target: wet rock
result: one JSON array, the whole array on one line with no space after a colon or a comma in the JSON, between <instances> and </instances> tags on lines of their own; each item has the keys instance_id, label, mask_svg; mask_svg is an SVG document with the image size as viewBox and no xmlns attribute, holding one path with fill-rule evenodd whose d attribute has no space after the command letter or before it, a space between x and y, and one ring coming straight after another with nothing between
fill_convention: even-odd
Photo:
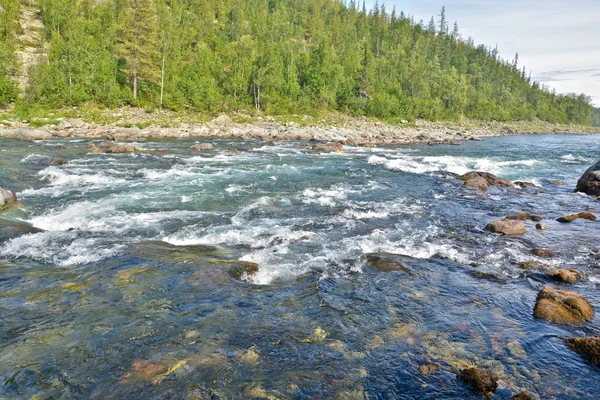
<instances>
[{"instance_id":1,"label":"wet rock","mask_svg":"<svg viewBox=\"0 0 600 400\"><path fill-rule=\"evenodd\" d=\"M552 273L551 277L558 281L569 283L575 283L582 278L582 274L578 271L573 269L558 269Z\"/></svg>"},{"instance_id":2,"label":"wet rock","mask_svg":"<svg viewBox=\"0 0 600 400\"><path fill-rule=\"evenodd\" d=\"M462 187L469 188L473 188L483 192L487 191L488 186L487 182L484 178L478 176L466 180Z\"/></svg>"},{"instance_id":3,"label":"wet rock","mask_svg":"<svg viewBox=\"0 0 600 400\"><path fill-rule=\"evenodd\" d=\"M133 145L119 144L117 143L112 141L108 141L105 145L106 149L104 152L110 154L135 153L135 148Z\"/></svg>"},{"instance_id":4,"label":"wet rock","mask_svg":"<svg viewBox=\"0 0 600 400\"><path fill-rule=\"evenodd\" d=\"M536 400L537 398L524 391L521 392L511 397L511 400Z\"/></svg>"},{"instance_id":5,"label":"wet rock","mask_svg":"<svg viewBox=\"0 0 600 400\"><path fill-rule=\"evenodd\" d=\"M556 186L561 186L566 185L566 182L562 180L550 180L549 183Z\"/></svg>"},{"instance_id":6,"label":"wet rock","mask_svg":"<svg viewBox=\"0 0 600 400\"><path fill-rule=\"evenodd\" d=\"M241 279L250 277L256 274L259 270L259 265L254 263L241 261L237 264L232 266L230 271L230 275L236 279Z\"/></svg>"},{"instance_id":7,"label":"wet rock","mask_svg":"<svg viewBox=\"0 0 600 400\"><path fill-rule=\"evenodd\" d=\"M490 223L485 227L485 230L494 233L505 234L503 235L520 236L526 234L527 230L523 221L502 220L498 220Z\"/></svg>"},{"instance_id":8,"label":"wet rock","mask_svg":"<svg viewBox=\"0 0 600 400\"><path fill-rule=\"evenodd\" d=\"M557 221L563 223L569 223L574 221L578 219L584 219L592 221L596 221L597 217L593 214L588 212L583 212L575 214L574 214L557 218Z\"/></svg>"},{"instance_id":9,"label":"wet rock","mask_svg":"<svg viewBox=\"0 0 600 400\"><path fill-rule=\"evenodd\" d=\"M586 299L582 296L574 292L559 290L555 290L547 286L538 294L534 311L534 317L540 319L544 319L553 323L567 325L580 326L594 317L594 310Z\"/></svg>"},{"instance_id":10,"label":"wet rock","mask_svg":"<svg viewBox=\"0 0 600 400\"><path fill-rule=\"evenodd\" d=\"M60 166L67 165L68 163L68 161L63 158L59 157L55 157L51 159L49 163L50 166Z\"/></svg>"},{"instance_id":11,"label":"wet rock","mask_svg":"<svg viewBox=\"0 0 600 400\"><path fill-rule=\"evenodd\" d=\"M405 261L408 257L389 253L371 253L366 255L367 262L370 267L377 271L383 272L400 271L410 273L410 270Z\"/></svg>"},{"instance_id":12,"label":"wet rock","mask_svg":"<svg viewBox=\"0 0 600 400\"><path fill-rule=\"evenodd\" d=\"M193 145L191 149L194 151L209 151L214 149L214 147L212 144L208 143L200 143L200 144Z\"/></svg>"},{"instance_id":13,"label":"wet rock","mask_svg":"<svg viewBox=\"0 0 600 400\"><path fill-rule=\"evenodd\" d=\"M539 223L537 224L536 225L536 229L539 230L547 230L547 226L543 224Z\"/></svg>"},{"instance_id":14,"label":"wet rock","mask_svg":"<svg viewBox=\"0 0 600 400\"><path fill-rule=\"evenodd\" d=\"M488 395L496 391L498 387L498 376L492 371L481 371L474 367L462 369L458 375L457 374L458 379L473 390L484 395Z\"/></svg>"},{"instance_id":15,"label":"wet rock","mask_svg":"<svg viewBox=\"0 0 600 400\"><path fill-rule=\"evenodd\" d=\"M578 180L575 192L582 192L587 194L596 196L600 195L600 161L587 170L582 177Z\"/></svg>"},{"instance_id":16,"label":"wet rock","mask_svg":"<svg viewBox=\"0 0 600 400\"><path fill-rule=\"evenodd\" d=\"M533 183L529 182L516 181L518 182L513 183L517 186L521 188L533 188L538 186Z\"/></svg>"},{"instance_id":17,"label":"wet rock","mask_svg":"<svg viewBox=\"0 0 600 400\"><path fill-rule=\"evenodd\" d=\"M552 250L539 248L535 248L530 252L534 255L541 258L554 258L559 256L560 255L556 252Z\"/></svg>"},{"instance_id":18,"label":"wet rock","mask_svg":"<svg viewBox=\"0 0 600 400\"><path fill-rule=\"evenodd\" d=\"M538 222L542 221L542 217L540 216L530 214L526 212L518 214L510 215L509 215L504 219L509 220L518 220L525 221L529 220L534 222Z\"/></svg>"},{"instance_id":19,"label":"wet rock","mask_svg":"<svg viewBox=\"0 0 600 400\"><path fill-rule=\"evenodd\" d=\"M313 145L312 148L313 151L324 154L331 153L342 153L344 152L342 144L338 143L333 143L329 144L319 143L320 144Z\"/></svg>"},{"instance_id":20,"label":"wet rock","mask_svg":"<svg viewBox=\"0 0 600 400\"><path fill-rule=\"evenodd\" d=\"M0 242L22 236L23 235L35 233L40 233L44 231L34 227L25 223L21 222L2 219L0 217Z\"/></svg>"},{"instance_id":21,"label":"wet rock","mask_svg":"<svg viewBox=\"0 0 600 400\"><path fill-rule=\"evenodd\" d=\"M515 188L514 184L506 179L498 177L493 174L485 172L481 172L473 171L475 172L470 172L459 177L459 179L465 181L465 187L480 187L483 179L485 181L486 189L487 191L487 186L497 186L504 187ZM470 181L469 186L466 183ZM477 186L470 186L475 185Z\"/></svg>"},{"instance_id":22,"label":"wet rock","mask_svg":"<svg viewBox=\"0 0 600 400\"><path fill-rule=\"evenodd\" d=\"M209 390L195 388L186 392L184 395L183 400L220 400L220 397L211 391Z\"/></svg>"},{"instance_id":23,"label":"wet rock","mask_svg":"<svg viewBox=\"0 0 600 400\"><path fill-rule=\"evenodd\" d=\"M582 356L589 361L599 366L600 366L600 338L572 338L568 339L565 339L565 344L572 350L576 352Z\"/></svg>"},{"instance_id":24,"label":"wet rock","mask_svg":"<svg viewBox=\"0 0 600 400\"><path fill-rule=\"evenodd\" d=\"M7 208L17 203L17 199L16 195L12 192L8 190L4 189L0 187L0 210Z\"/></svg>"}]
</instances>

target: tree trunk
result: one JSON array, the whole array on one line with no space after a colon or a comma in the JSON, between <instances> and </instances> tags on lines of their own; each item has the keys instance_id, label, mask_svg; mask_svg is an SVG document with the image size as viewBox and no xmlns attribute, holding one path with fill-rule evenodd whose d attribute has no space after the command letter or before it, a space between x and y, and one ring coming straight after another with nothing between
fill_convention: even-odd
<instances>
[{"instance_id":1,"label":"tree trunk","mask_svg":"<svg viewBox=\"0 0 600 400\"><path fill-rule=\"evenodd\" d=\"M133 72L133 93L134 105L137 105L137 51L138 53L137 48L134 53Z\"/></svg>"},{"instance_id":2,"label":"tree trunk","mask_svg":"<svg viewBox=\"0 0 600 400\"><path fill-rule=\"evenodd\" d=\"M166 54L163 54L162 62L161 75L161 80L160 99L160 106L162 109L163 103L164 83L165 70L165 66Z\"/></svg>"}]
</instances>

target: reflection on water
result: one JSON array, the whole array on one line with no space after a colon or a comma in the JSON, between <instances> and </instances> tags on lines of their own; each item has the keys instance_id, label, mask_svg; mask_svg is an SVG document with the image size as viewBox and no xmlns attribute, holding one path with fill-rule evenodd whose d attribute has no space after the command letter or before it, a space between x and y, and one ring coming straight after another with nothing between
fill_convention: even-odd
<instances>
[{"instance_id":1,"label":"reflection on water","mask_svg":"<svg viewBox=\"0 0 600 400\"><path fill-rule=\"evenodd\" d=\"M215 142L217 149L241 148L245 151L190 152L191 140L135 144L146 149L169 148L168 152L150 151L133 155L91 155L86 142L0 142L0 185L16 191L24 206L3 214L4 219L26 222L43 231L3 221L0 239L0 397L12 398L351 399L407 399L480 398L455 378L458 370L472 365L497 372L501 380L496 398L508 398L523 389L544 398L595 398L600 391L599 370L565 347L560 337L600 335L596 319L579 329L536 321L531 314L537 292L547 284L579 292L596 307L600 304L598 262L600 230L591 220L562 225L554 221L556 217L596 206L594 198L571 193L576 180L598 155L599 137L532 137L498 138L457 147L346 148L345 154L310 155L300 143ZM438 170L460 173L475 169L489 171L511 179L538 183L534 189L491 188L486 195L461 189L461 182ZM528 222L529 234L520 238L497 237L482 230L488 222L522 210L543 216L549 231L539 232ZM582 271L587 278L575 285L556 284L537 269L524 270L517 265L531 260ZM561 257L542 261L530 254L533 247L554 249ZM48 166L48 160L57 155L71 161L66 166ZM551 180L565 180L564 186L550 184Z\"/></svg>"}]
</instances>

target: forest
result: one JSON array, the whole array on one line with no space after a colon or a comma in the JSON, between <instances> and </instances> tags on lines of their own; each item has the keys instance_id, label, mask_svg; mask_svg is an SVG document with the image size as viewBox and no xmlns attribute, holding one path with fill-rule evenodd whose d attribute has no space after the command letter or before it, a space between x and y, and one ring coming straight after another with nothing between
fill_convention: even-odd
<instances>
[{"instance_id":1,"label":"forest","mask_svg":"<svg viewBox=\"0 0 600 400\"><path fill-rule=\"evenodd\" d=\"M408 14L376 3L370 10L355 1L320 0L0 0L0 106L30 104L56 108L86 104L109 108L131 105L151 110L159 108L214 113L241 110L270 114L313 113L332 111L393 121L401 119L455 120L462 118L503 121L539 119L554 123L591 124L594 111L590 98L582 94L560 94L532 80L527 68L519 64L518 53L510 60L500 58L497 48L475 44L475 39L461 36L458 23L451 23L444 8L428 22L416 21ZM20 88L15 77L24 66L20 64L18 55L24 44L22 9L34 6L43 26L37 46L42 50L37 59L28 66L26 87Z\"/></svg>"}]
</instances>

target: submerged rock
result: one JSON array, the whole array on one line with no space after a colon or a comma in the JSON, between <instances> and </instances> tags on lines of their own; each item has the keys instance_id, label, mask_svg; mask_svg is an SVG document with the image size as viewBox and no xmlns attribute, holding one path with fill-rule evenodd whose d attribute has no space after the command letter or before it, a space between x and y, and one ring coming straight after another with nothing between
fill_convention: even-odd
<instances>
[{"instance_id":1,"label":"submerged rock","mask_svg":"<svg viewBox=\"0 0 600 400\"><path fill-rule=\"evenodd\" d=\"M68 161L63 158L59 157L55 157L51 159L49 163L50 166L60 166L67 165L68 163Z\"/></svg>"},{"instance_id":2,"label":"submerged rock","mask_svg":"<svg viewBox=\"0 0 600 400\"><path fill-rule=\"evenodd\" d=\"M567 325L580 326L594 317L594 310L586 299L582 296L574 292L559 290L555 290L547 286L538 294L534 311L534 317L547 320L553 323Z\"/></svg>"},{"instance_id":3,"label":"submerged rock","mask_svg":"<svg viewBox=\"0 0 600 400\"><path fill-rule=\"evenodd\" d=\"M563 223L569 223L574 221L578 219L584 219L592 221L596 221L597 217L593 214L588 212L580 212L580 213L564 216L557 218L557 221Z\"/></svg>"},{"instance_id":4,"label":"submerged rock","mask_svg":"<svg viewBox=\"0 0 600 400\"><path fill-rule=\"evenodd\" d=\"M496 391L498 387L498 376L492 371L481 371L474 367L462 369L458 375L457 374L458 379L475 391L484 395L488 395Z\"/></svg>"},{"instance_id":5,"label":"submerged rock","mask_svg":"<svg viewBox=\"0 0 600 400\"><path fill-rule=\"evenodd\" d=\"M331 153L342 153L344 152L342 144L338 143L334 143L328 144L320 143L312 146L312 150L316 152L324 154Z\"/></svg>"},{"instance_id":6,"label":"submerged rock","mask_svg":"<svg viewBox=\"0 0 600 400\"><path fill-rule=\"evenodd\" d=\"M483 191L486 191L488 186L497 186L504 187L515 188L514 184L506 179L498 177L493 174L485 172L470 172L460 176L458 179L465 181L464 187L471 187L476 188Z\"/></svg>"},{"instance_id":7,"label":"submerged rock","mask_svg":"<svg viewBox=\"0 0 600 400\"><path fill-rule=\"evenodd\" d=\"M103 144L103 145L107 149L103 152L110 154L135 153L135 147L132 145L120 144L112 141L108 141Z\"/></svg>"},{"instance_id":8,"label":"submerged rock","mask_svg":"<svg viewBox=\"0 0 600 400\"><path fill-rule=\"evenodd\" d=\"M371 253L366 255L368 265L375 270L382 272L401 271L405 272L410 273L410 268L406 265L405 261L408 257L389 253Z\"/></svg>"},{"instance_id":9,"label":"submerged rock","mask_svg":"<svg viewBox=\"0 0 600 400\"><path fill-rule=\"evenodd\" d=\"M529 220L534 222L538 222L542 221L542 217L541 216L533 215L529 213L525 212L518 214L509 215L504 219L509 220L518 220L525 221Z\"/></svg>"},{"instance_id":10,"label":"submerged rock","mask_svg":"<svg viewBox=\"0 0 600 400\"><path fill-rule=\"evenodd\" d=\"M573 269L558 269L552 273L550 276L556 280L567 283L575 283L582 278L582 274L578 271Z\"/></svg>"},{"instance_id":11,"label":"submerged rock","mask_svg":"<svg viewBox=\"0 0 600 400\"><path fill-rule=\"evenodd\" d=\"M25 223L16 221L5 220L0 218L0 242L18 237L23 235L35 233L40 233L44 231L34 227Z\"/></svg>"},{"instance_id":12,"label":"submerged rock","mask_svg":"<svg viewBox=\"0 0 600 400\"><path fill-rule=\"evenodd\" d=\"M521 392L511 397L511 400L535 400L538 398L524 391Z\"/></svg>"},{"instance_id":13,"label":"submerged rock","mask_svg":"<svg viewBox=\"0 0 600 400\"><path fill-rule=\"evenodd\" d=\"M587 194L596 196L600 195L600 161L587 170L582 177L578 180L575 192L582 192Z\"/></svg>"},{"instance_id":14,"label":"submerged rock","mask_svg":"<svg viewBox=\"0 0 600 400\"><path fill-rule=\"evenodd\" d=\"M599 366L600 366L600 338L571 338L565 340L566 345L572 350L576 352L591 362Z\"/></svg>"},{"instance_id":15,"label":"submerged rock","mask_svg":"<svg viewBox=\"0 0 600 400\"><path fill-rule=\"evenodd\" d=\"M534 255L541 258L554 258L559 256L560 255L556 252L552 250L539 248L535 248L530 252Z\"/></svg>"},{"instance_id":16,"label":"submerged rock","mask_svg":"<svg viewBox=\"0 0 600 400\"><path fill-rule=\"evenodd\" d=\"M523 221L519 220L498 220L490 223L485 227L485 230L494 233L505 234L503 235L520 236L526 234L527 230Z\"/></svg>"},{"instance_id":17,"label":"submerged rock","mask_svg":"<svg viewBox=\"0 0 600 400\"><path fill-rule=\"evenodd\" d=\"M1 187L0 188L0 211L3 209L7 208L17 203L17 199L16 195L12 192Z\"/></svg>"}]
</instances>

